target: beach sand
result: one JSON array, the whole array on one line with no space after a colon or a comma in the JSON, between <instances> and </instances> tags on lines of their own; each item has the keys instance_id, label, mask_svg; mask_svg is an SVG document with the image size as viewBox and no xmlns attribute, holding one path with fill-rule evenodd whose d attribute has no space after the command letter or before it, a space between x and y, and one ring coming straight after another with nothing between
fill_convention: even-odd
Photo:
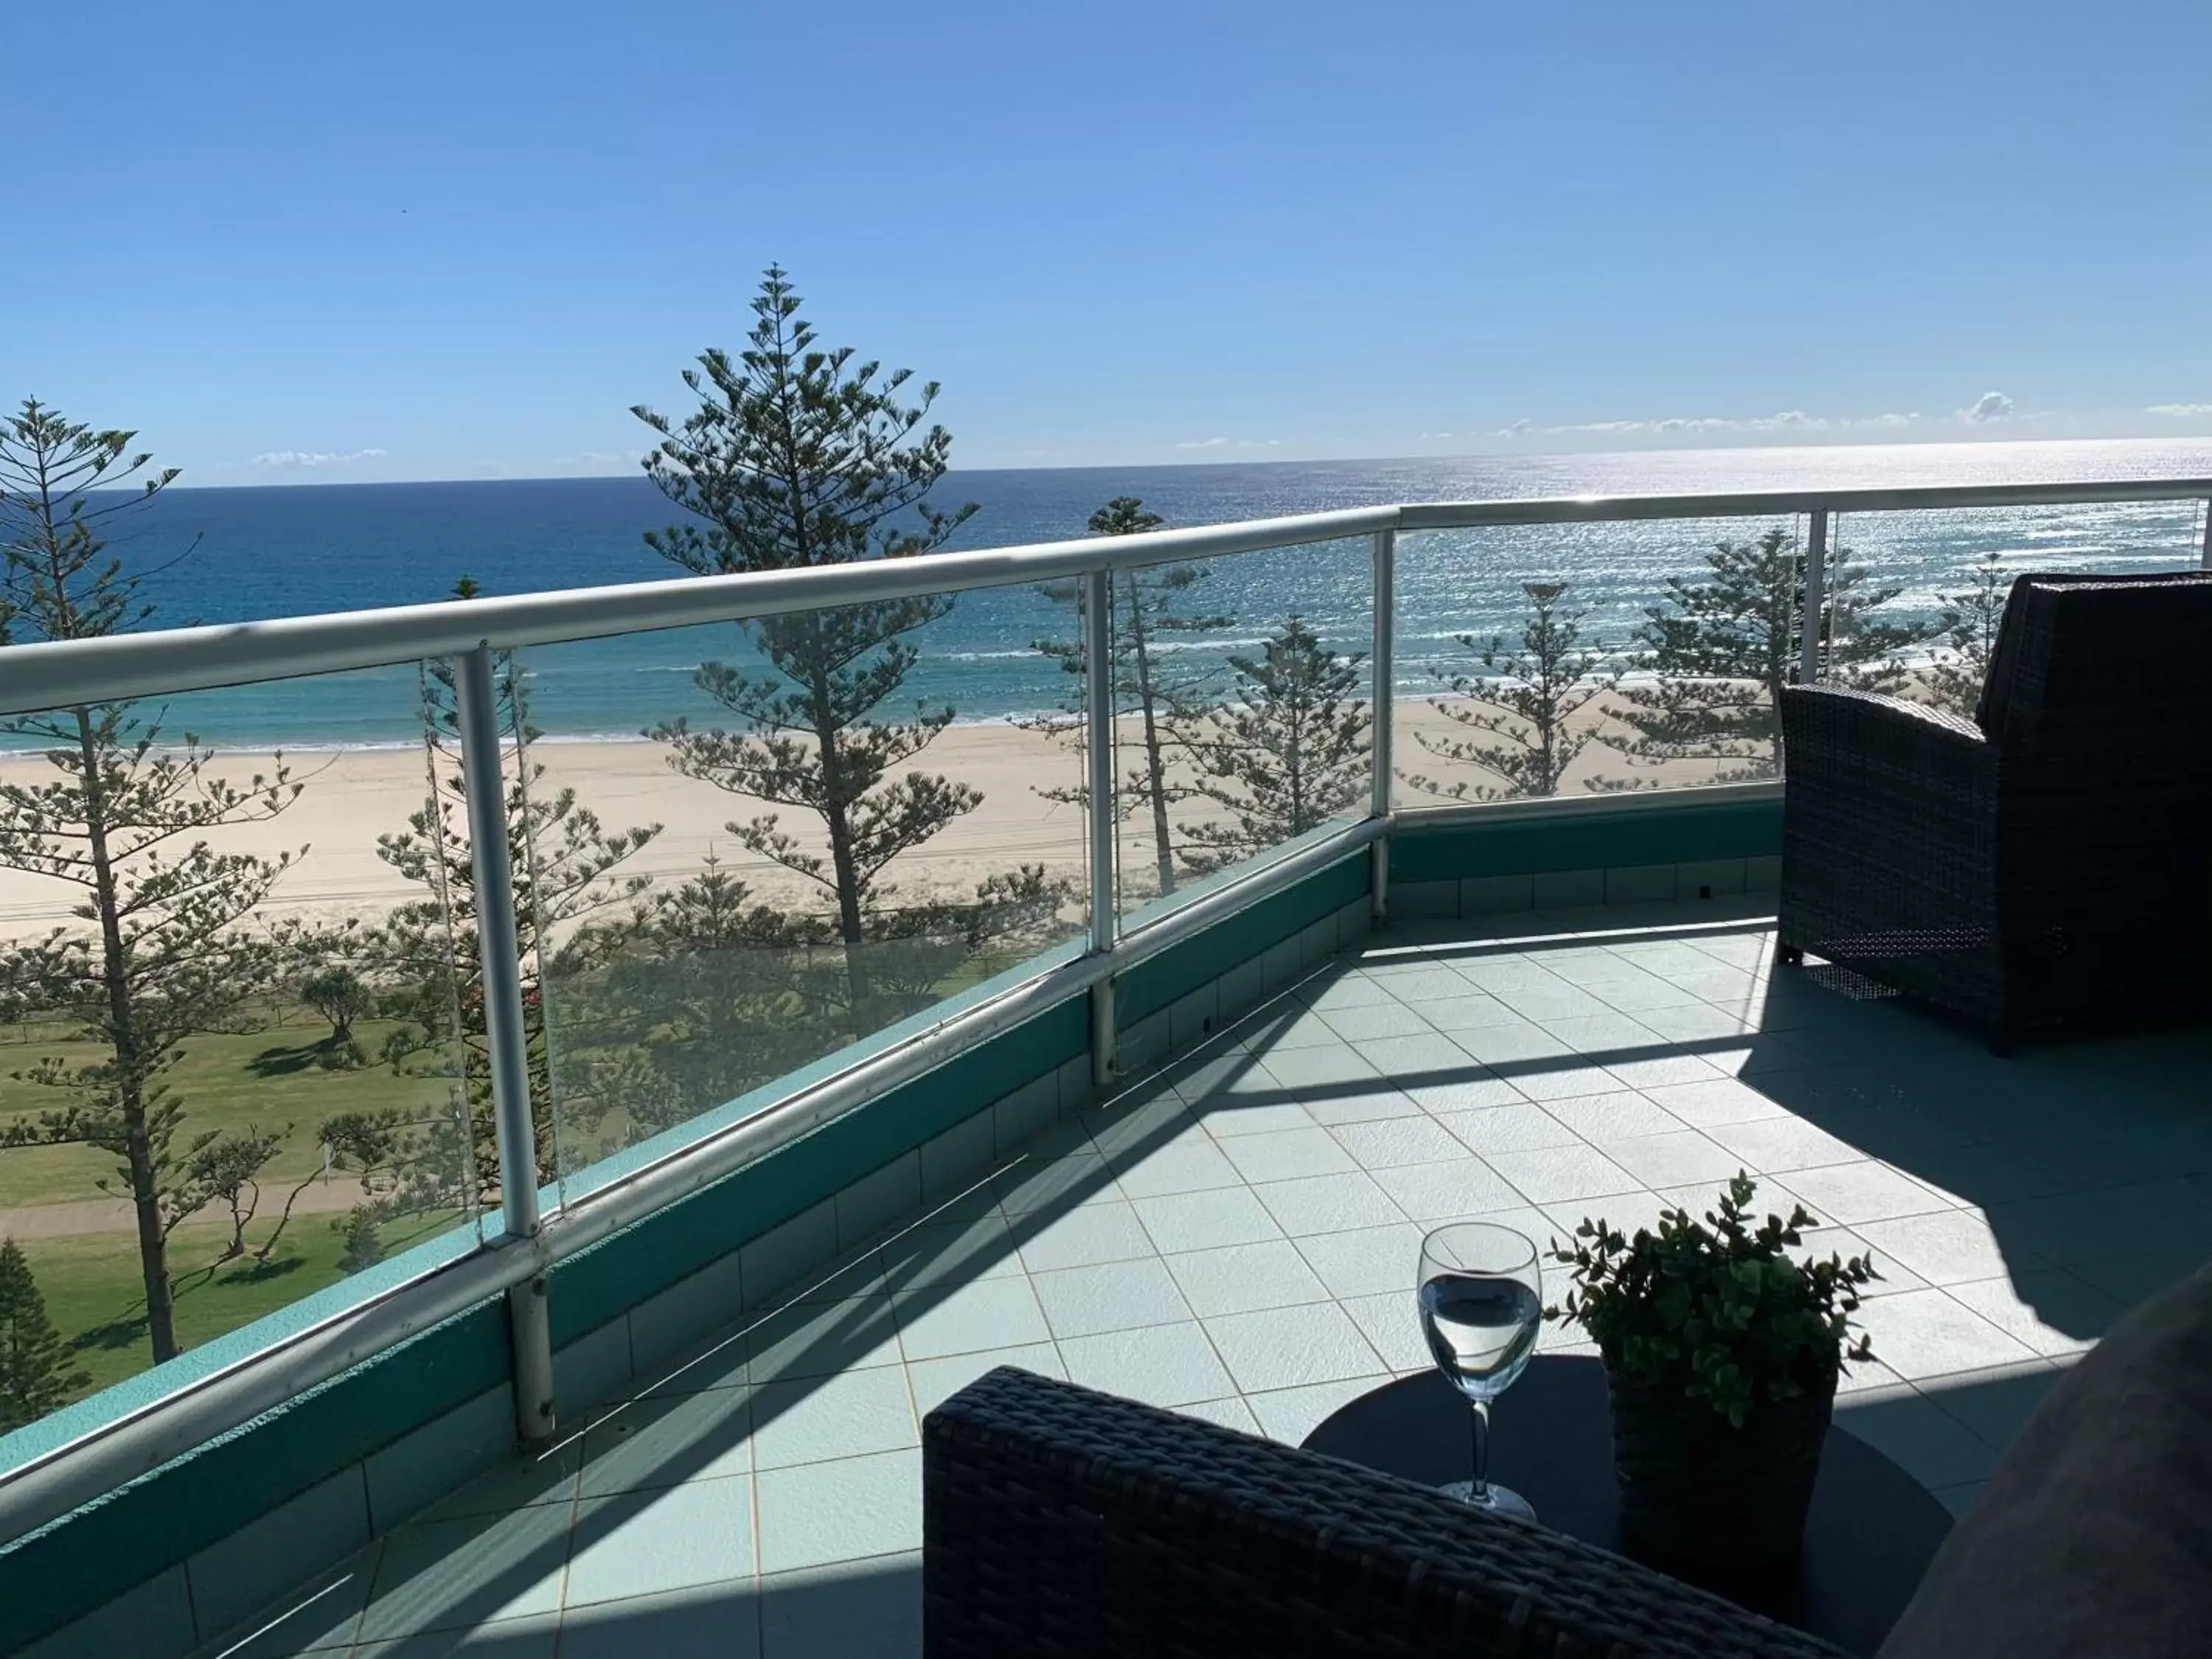
<instances>
[{"instance_id":1,"label":"beach sand","mask_svg":"<svg viewBox=\"0 0 2212 1659\"><path fill-rule=\"evenodd\" d=\"M307 785L296 802L273 821L210 830L205 839L220 851L301 854L271 893L268 913L328 921L355 916L369 922L387 905L424 896L377 855L378 836L404 832L427 798L426 757L416 749L363 748L286 756L294 779ZM1079 787L1083 757L1069 743L1008 725L951 727L909 764L981 791L983 804L894 862L888 875L906 898L965 896L985 877L1031 862L1080 882L1086 863L1085 817L1079 805L1045 799L1037 790ZM543 739L531 751L545 773L536 791L571 790L611 833L658 823L662 831L621 868L669 885L696 873L710 852L767 901L818 908L826 896L744 848L727 826L775 809L674 772L665 746L647 741L579 742ZM54 878L0 869L0 937L22 938L68 921L75 891ZM1468 737L1424 699L1399 705L1398 769L1480 779L1472 769L1451 767L1419 746L1416 734ZM270 753L220 751L208 774L240 781L276 765ZM1592 746L1570 772L1568 793L1579 793L1595 775L1629 775L1618 757ZM0 783L40 782L54 775L43 759L21 756L0 762ZM1152 860L1147 822L1123 824L1124 867L1140 872ZM1635 776L1673 784L1708 781L1712 767L1692 764L1637 770ZM785 808L781 827L811 848L822 844L818 819ZM1134 722L1123 722L1123 772L1136 757ZM1401 801L1410 806L1437 799L1401 785ZM1197 804L1176 808L1179 820L1206 816Z\"/></svg>"}]
</instances>

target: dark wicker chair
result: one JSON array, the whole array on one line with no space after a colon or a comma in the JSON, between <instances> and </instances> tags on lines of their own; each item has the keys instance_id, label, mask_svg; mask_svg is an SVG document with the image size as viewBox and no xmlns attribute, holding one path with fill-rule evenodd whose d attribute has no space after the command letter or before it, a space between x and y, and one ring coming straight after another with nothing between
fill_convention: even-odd
<instances>
[{"instance_id":1,"label":"dark wicker chair","mask_svg":"<svg viewBox=\"0 0 2212 1659\"><path fill-rule=\"evenodd\" d=\"M1547 1659L1835 1658L1838 1650L1603 1551L1546 1530L1488 1516L1412 1483L1109 1395L1000 1367L931 1412L924 1424L924 1649L928 1659L1000 1659L1010 1655L1095 1659L1255 1655L1272 1659L1461 1659L1462 1656L1545 1656Z\"/></svg>"},{"instance_id":2,"label":"dark wicker chair","mask_svg":"<svg viewBox=\"0 0 2212 1659\"><path fill-rule=\"evenodd\" d=\"M2212 574L2120 576L2027 575L2014 584L1975 720L1965 721L1897 698L1824 688L1790 688L1782 697L1786 763L1778 939L1785 962L1810 951L1881 983L1985 1023L1999 1051L2030 1033L2174 1023L2212 1010Z\"/></svg>"}]
</instances>

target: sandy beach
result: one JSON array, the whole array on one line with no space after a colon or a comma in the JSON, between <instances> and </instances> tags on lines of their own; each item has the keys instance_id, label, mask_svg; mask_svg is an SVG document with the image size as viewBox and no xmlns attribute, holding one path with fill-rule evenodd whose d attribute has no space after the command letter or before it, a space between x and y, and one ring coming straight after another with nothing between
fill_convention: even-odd
<instances>
[{"instance_id":1,"label":"sandy beach","mask_svg":"<svg viewBox=\"0 0 2212 1659\"><path fill-rule=\"evenodd\" d=\"M377 854L378 836L403 832L427 794L426 758L418 749L361 748L286 756L294 779L307 786L295 804L273 821L210 831L206 839L221 851L302 854L277 883L270 912L330 921L352 916L368 920L387 904L422 896ZM1085 816L1077 805L1045 799L1037 790L1080 785L1079 751L1045 734L996 724L950 727L911 764L979 789L983 804L892 865L890 877L909 897L965 894L987 876L1028 862L1079 878L1085 864ZM710 853L753 884L762 898L810 905L818 902L800 879L746 852L726 826L773 809L672 771L665 747L648 741L580 742L545 739L531 750L545 771L539 790L572 789L611 833L659 823L662 831L623 867L664 884L695 875ZM20 938L66 921L74 890L49 878L0 869L0 933ZM1419 746L1419 735L1469 736L1424 699L1401 703L1397 734L1399 770L1480 779L1473 768L1451 768ZM209 773L241 782L275 766L270 753L220 751ZM1592 745L1571 769L1567 793L1579 793L1596 774L1625 775L1618 756ZM52 770L37 757L0 760L0 782L42 782ZM1150 864L1149 831L1143 824L1124 824L1125 864L1134 872ZM1688 783L1706 781L1709 765L1638 769L1640 777ZM819 844L818 820L786 809L781 827L809 846ZM1124 721L1124 769L1134 758L1135 725ZM1401 787L1401 798L1412 805L1435 799ZM1197 805L1182 805L1178 817L1200 817Z\"/></svg>"},{"instance_id":2,"label":"sandy beach","mask_svg":"<svg viewBox=\"0 0 2212 1659\"><path fill-rule=\"evenodd\" d=\"M269 822L212 830L204 838L218 850L298 855L271 894L270 911L325 920L372 916L386 905L424 896L377 854L380 836L404 833L427 799L428 773L420 749L361 748L284 757L302 793L284 812ZM893 866L901 884L919 893L962 890L994 872L1026 861L1080 867L1085 857L1084 816L1078 807L1044 800L1031 787L1079 785L1080 757L1043 735L999 726L950 728L913 763L982 791L984 803ZM726 826L774 809L674 772L665 747L652 742L543 742L532 745L532 758L545 769L533 793L571 789L610 833L658 823L662 831L622 868L663 882L695 875L710 852L768 894L799 901L803 882L744 850ZM0 869L0 929L18 938L65 920L75 890L48 877ZM207 774L240 781L275 767L270 753L221 751ZM35 757L0 760L0 783L44 781L52 769ZM811 844L819 839L817 819L786 809L781 827Z\"/></svg>"}]
</instances>

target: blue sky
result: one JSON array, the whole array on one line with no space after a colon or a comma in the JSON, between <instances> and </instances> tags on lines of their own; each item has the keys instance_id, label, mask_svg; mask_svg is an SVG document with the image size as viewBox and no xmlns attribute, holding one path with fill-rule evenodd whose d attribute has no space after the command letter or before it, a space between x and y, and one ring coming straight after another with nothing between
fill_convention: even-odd
<instances>
[{"instance_id":1,"label":"blue sky","mask_svg":"<svg viewBox=\"0 0 2212 1659\"><path fill-rule=\"evenodd\" d=\"M939 380L958 465L1040 465L1830 441L2212 432L2212 5L2176 3L1709 3L1029 4L465 3L131 3L20 10L9 23L16 197L0 350L0 399L33 392L85 419L132 425L195 483L554 474L626 470L641 440L630 404L681 404L678 372L702 345L738 343L760 267L790 267L825 337Z\"/></svg>"}]
</instances>

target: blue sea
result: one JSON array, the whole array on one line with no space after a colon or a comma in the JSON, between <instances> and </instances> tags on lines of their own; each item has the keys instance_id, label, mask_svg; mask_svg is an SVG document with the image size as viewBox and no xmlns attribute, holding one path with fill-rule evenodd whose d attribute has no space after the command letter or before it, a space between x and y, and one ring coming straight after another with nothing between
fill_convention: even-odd
<instances>
[{"instance_id":1,"label":"blue sea","mask_svg":"<svg viewBox=\"0 0 2212 1659\"><path fill-rule=\"evenodd\" d=\"M160 624L266 618L436 599L467 574L494 595L678 575L643 544L642 532L682 518L645 478L171 489L131 520L118 552L148 571ZM2145 441L1818 447L1599 455L952 472L936 494L940 505L977 504L953 546L991 548L1079 536L1095 508L1115 495L1135 495L1176 527L1382 502L1604 494L2200 477L2212 474L2212 441ZM1401 540L1398 684L1428 690L1468 659L1458 639L1510 628L1529 581L1564 581L1592 641L1622 644L1669 575L1694 574L1714 541L1756 536L1766 523L1698 522L1408 534ZM1844 521L1837 533L1906 609L1931 610L1993 551L2011 571L2179 568L2195 562L2203 502L1869 515ZM554 737L617 739L679 715L713 717L689 677L702 659L743 661L750 654L735 626L721 625L532 650L526 656L534 723ZM989 721L1058 706L1073 683L1036 644L1073 630L1066 607L1024 586L963 595L950 615L915 636L924 655L905 694L952 708L961 721ZM418 739L416 670L403 667L189 695L169 706L163 727L232 749L397 743ZM1228 621L1173 641L1194 671L1225 678L1225 663L1293 611L1348 649L1367 639L1371 585L1364 540L1217 560L1192 605Z\"/></svg>"}]
</instances>

